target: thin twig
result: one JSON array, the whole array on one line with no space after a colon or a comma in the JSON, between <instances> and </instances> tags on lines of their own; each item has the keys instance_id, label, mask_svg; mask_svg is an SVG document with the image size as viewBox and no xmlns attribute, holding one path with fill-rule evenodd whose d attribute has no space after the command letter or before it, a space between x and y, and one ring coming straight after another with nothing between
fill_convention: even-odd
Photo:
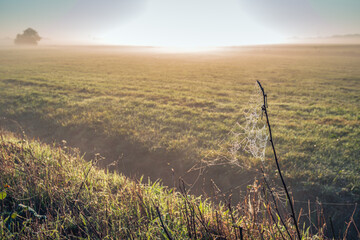
<instances>
[{"instance_id":1,"label":"thin twig","mask_svg":"<svg viewBox=\"0 0 360 240\"><path fill-rule=\"evenodd\" d=\"M70 205L74 205L75 206L71 209L73 209L77 210L79 217L80 215L80 214L86 219L87 223L89 223L90 226L95 234L98 238L98 239L102 239L101 235L102 234L98 232L95 227L92 223L87 217L80 209L80 205L79 207L77 199L75 201L71 201L67 199L66 200Z\"/></svg>"},{"instance_id":2,"label":"thin twig","mask_svg":"<svg viewBox=\"0 0 360 240\"><path fill-rule=\"evenodd\" d=\"M312 229L313 225L312 227L311 211L310 201L308 198L308 214L310 229L309 229L311 236L312 234Z\"/></svg>"},{"instance_id":3,"label":"thin twig","mask_svg":"<svg viewBox=\"0 0 360 240\"><path fill-rule=\"evenodd\" d=\"M329 217L330 224L333 237L335 240L335 232L332 219L333 218Z\"/></svg>"},{"instance_id":4,"label":"thin twig","mask_svg":"<svg viewBox=\"0 0 360 240\"><path fill-rule=\"evenodd\" d=\"M281 171L278 160L274 144L272 137L271 126L270 127L269 117L267 111L267 96L265 93L264 89L259 81L257 81L258 84L262 92L263 96L263 104L262 109L265 114L266 118L267 126L268 126L270 142L272 147L273 152L277 168L278 171L288 200L291 210L291 216L293 219L294 223L297 233L299 239L301 239L301 236L297 221L293 204L286 184Z\"/></svg>"},{"instance_id":5,"label":"thin twig","mask_svg":"<svg viewBox=\"0 0 360 240\"><path fill-rule=\"evenodd\" d=\"M282 231L281 231L279 226L278 221L275 220L275 218L272 213L270 207L271 209L271 206L268 200L267 201L267 196L266 198L267 203L268 201L267 207L268 213L270 217L271 217L277 228L282 238L283 239L285 240L285 237L283 235ZM263 189L264 193L265 196L265 189ZM290 239L291 239L291 235L289 234ZM286 226L285 227L286 229Z\"/></svg>"},{"instance_id":6,"label":"thin twig","mask_svg":"<svg viewBox=\"0 0 360 240\"><path fill-rule=\"evenodd\" d=\"M357 207L357 203L355 203L355 207L353 212L350 218L350 220L348 224L347 225L346 231L345 231L343 239L345 240L347 237L348 231L351 225L352 222L353 224L353 217L356 211Z\"/></svg>"},{"instance_id":7,"label":"thin twig","mask_svg":"<svg viewBox=\"0 0 360 240\"><path fill-rule=\"evenodd\" d=\"M234 218L232 210L230 201L229 200L228 207L231 218L234 230L235 235L235 239L237 240L238 238L236 229L236 225L235 218Z\"/></svg>"},{"instance_id":8,"label":"thin twig","mask_svg":"<svg viewBox=\"0 0 360 240\"><path fill-rule=\"evenodd\" d=\"M160 220L162 228L163 228L166 234L168 239L171 240L173 239L171 235L164 224L162 219L160 211L158 207L159 206L155 206L156 210Z\"/></svg>"},{"instance_id":9,"label":"thin twig","mask_svg":"<svg viewBox=\"0 0 360 240\"><path fill-rule=\"evenodd\" d=\"M280 220L286 231L291 240L292 240L292 237L288 230L287 226L284 221L280 213L280 211L278 207L277 202L275 198L274 194L269 184L266 179L265 174L263 169L261 168L262 173L263 175L263 179L265 184L269 191L273 201L274 202L275 210L277 213L280 219ZM277 221L276 224L277 225L278 225Z\"/></svg>"},{"instance_id":10,"label":"thin twig","mask_svg":"<svg viewBox=\"0 0 360 240\"><path fill-rule=\"evenodd\" d=\"M240 238L242 240L243 240L243 228L239 226Z\"/></svg>"},{"instance_id":11,"label":"thin twig","mask_svg":"<svg viewBox=\"0 0 360 240\"><path fill-rule=\"evenodd\" d=\"M192 236L192 231L191 226L192 226L190 217L189 216L188 207L188 202L187 198L186 187L183 179L181 178L179 178L179 187L181 194L182 194L185 206L185 218L186 216L187 227L189 239L193 239ZM196 232L193 233L196 235ZM189 206L189 210L190 212L190 208Z\"/></svg>"},{"instance_id":12,"label":"thin twig","mask_svg":"<svg viewBox=\"0 0 360 240\"><path fill-rule=\"evenodd\" d=\"M92 162L90 167L86 174L84 179L81 184L75 198L77 200L80 193L87 178L93 166L97 163L98 159L98 154L95 155L95 160L93 161Z\"/></svg>"}]
</instances>

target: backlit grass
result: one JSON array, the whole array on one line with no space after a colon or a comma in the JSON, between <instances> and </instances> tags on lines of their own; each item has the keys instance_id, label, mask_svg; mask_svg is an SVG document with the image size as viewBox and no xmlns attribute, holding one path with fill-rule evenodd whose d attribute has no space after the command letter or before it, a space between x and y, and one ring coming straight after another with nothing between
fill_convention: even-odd
<instances>
[{"instance_id":1,"label":"backlit grass","mask_svg":"<svg viewBox=\"0 0 360 240\"><path fill-rule=\"evenodd\" d=\"M222 204L216 205L203 198L191 196L177 192L164 186L158 182L136 182L120 174L114 173L107 173L81 158L76 151L17 138L10 134L2 132L0 142L0 235L1 239L187 239L240 239L241 232L244 239L290 239L295 237L295 230L288 218L284 220L287 225L287 231L276 215L273 221L266 213L273 210L267 201L261 197L261 185L255 184L248 187L248 194L244 202L232 207ZM302 232L304 239L324 239L321 227L316 234L310 235L308 228L304 228Z\"/></svg>"},{"instance_id":2,"label":"backlit grass","mask_svg":"<svg viewBox=\"0 0 360 240\"><path fill-rule=\"evenodd\" d=\"M220 140L227 142L228 133L241 115L253 91L256 79L260 80L267 91L270 117L273 126L275 143L278 147L281 164L287 178L292 179L302 187L319 186L322 190L334 193L347 193L358 197L360 189L359 162L360 128L359 105L360 87L360 48L356 46L270 46L249 48L231 48L224 51L196 54L168 54L124 48L71 48L0 49L0 115L20 122L36 136L58 140L65 139L73 145L90 149L83 146L97 147L92 152L101 152L112 160L123 159L125 168L141 169L140 173L162 178L168 170L168 162L180 175L196 162L221 148ZM225 182L226 176L212 176L216 181ZM155 157L147 157L154 152Z\"/></svg>"}]
</instances>

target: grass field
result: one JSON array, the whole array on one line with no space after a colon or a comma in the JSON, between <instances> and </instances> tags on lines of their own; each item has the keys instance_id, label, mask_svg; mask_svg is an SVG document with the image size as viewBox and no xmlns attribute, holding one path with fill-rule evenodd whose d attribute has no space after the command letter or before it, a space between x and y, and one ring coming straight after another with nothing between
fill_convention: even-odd
<instances>
[{"instance_id":1,"label":"grass field","mask_svg":"<svg viewBox=\"0 0 360 240\"><path fill-rule=\"evenodd\" d=\"M190 196L182 192L170 189L158 182L134 181L120 174L110 173L96 167L97 156L92 162L87 162L79 156L78 152L66 147L56 147L15 137L9 133L1 132L0 145L0 204L0 239L7 239L295 239L296 232L289 216L283 216L283 223L264 196L260 185L256 182L249 186L245 199L234 206L225 203L215 204L205 198ZM327 239L323 233L324 226L315 223L317 227L313 234L308 226L301 228L302 239ZM338 236L351 236L341 227L342 232Z\"/></svg>"},{"instance_id":2,"label":"grass field","mask_svg":"<svg viewBox=\"0 0 360 240\"><path fill-rule=\"evenodd\" d=\"M210 52L187 54L158 52L152 48L98 47L76 47L0 48L0 116L18 121L29 135L46 140L66 140L69 144L89 153L99 152L108 159L105 165L118 160L114 168L127 174L144 175L162 179L169 185L195 163L218 154L229 141L229 132L242 115L243 111L254 91L255 80L260 80L268 94L269 112L280 162L287 179L291 180L294 189L316 189L318 195L341 197L346 200L359 199L360 189L360 127L360 46L267 46L231 48ZM240 170L229 167L224 167L210 177L226 188L242 183L233 181ZM251 171L259 164L248 160L245 165L249 168L241 171ZM272 157L268 155L266 164L273 166ZM3 119L3 125L11 122Z\"/></svg>"}]
</instances>

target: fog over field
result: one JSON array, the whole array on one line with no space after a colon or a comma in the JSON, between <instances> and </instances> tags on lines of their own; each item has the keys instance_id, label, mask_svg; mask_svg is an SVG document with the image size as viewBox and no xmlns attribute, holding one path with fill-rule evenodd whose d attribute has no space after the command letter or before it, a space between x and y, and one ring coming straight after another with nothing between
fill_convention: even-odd
<instances>
[{"instance_id":1,"label":"fog over field","mask_svg":"<svg viewBox=\"0 0 360 240\"><path fill-rule=\"evenodd\" d=\"M105 165L117 160L117 170L138 176L144 175L162 179L171 186L174 178L171 168L175 170L176 177L182 176L190 168L204 158L215 158L226 153L227 144L232 144L229 135L236 122L243 121L244 115L243 111L254 93L255 80L259 80L267 87L271 119L274 125L275 140L279 147L279 152L288 177L301 182L338 192L347 191L358 194L359 184L357 173L358 150L356 146L358 137L358 82L359 46L306 46L285 45L281 46L270 46L223 48L207 52L189 53L178 53L156 48L114 47L55 47L15 49L1 49L2 115L18 121L26 127L31 135L48 141L53 140L59 142L64 139L74 147L79 147L91 157L93 153L99 152L108 158ZM241 183L227 178L231 176L242 178L238 171L246 171L259 164L248 159L243 168L236 169L233 175L218 173L211 178L218 179L225 189ZM158 167L153 169L154 161ZM231 166L224 168L232 171Z\"/></svg>"},{"instance_id":2,"label":"fog over field","mask_svg":"<svg viewBox=\"0 0 360 240\"><path fill-rule=\"evenodd\" d=\"M175 235L182 239L342 239L359 237L360 165L360 2L356 0L340 1L318 0L295 1L241 0L185 0L177 2L165 0L64 0L60 2L43 0L0 1L0 176L0 235L8 239L32 239L37 232L40 239L58 238L119 239L174 239Z\"/></svg>"}]
</instances>

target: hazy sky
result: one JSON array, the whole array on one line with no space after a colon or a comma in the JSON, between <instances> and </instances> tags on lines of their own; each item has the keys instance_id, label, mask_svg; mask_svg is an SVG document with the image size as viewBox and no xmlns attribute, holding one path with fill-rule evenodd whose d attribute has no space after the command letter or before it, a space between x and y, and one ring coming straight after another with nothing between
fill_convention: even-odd
<instances>
[{"instance_id":1,"label":"hazy sky","mask_svg":"<svg viewBox=\"0 0 360 240\"><path fill-rule=\"evenodd\" d=\"M13 38L27 27L31 27L38 31L41 36L47 38L41 42L49 44L66 43L142 45L171 46L215 46L272 43L283 42L294 36L301 37L329 36L337 34L343 34L360 33L360 0L60 0L0 0L0 39Z\"/></svg>"}]
</instances>

